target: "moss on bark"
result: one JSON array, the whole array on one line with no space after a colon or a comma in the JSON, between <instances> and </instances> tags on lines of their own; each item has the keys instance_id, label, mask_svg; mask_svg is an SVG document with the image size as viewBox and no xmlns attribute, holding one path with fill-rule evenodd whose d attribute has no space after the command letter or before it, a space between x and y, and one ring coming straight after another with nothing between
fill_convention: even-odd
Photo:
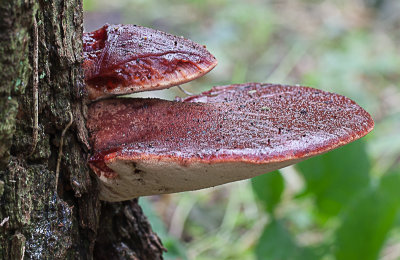
<instances>
[{"instance_id":1,"label":"moss on bark","mask_svg":"<svg viewBox=\"0 0 400 260\"><path fill-rule=\"evenodd\" d=\"M0 73L2 81L0 83L0 170L4 168L9 158L9 150L12 142L12 138L15 130L15 121L18 110L18 102L17 97L24 93L29 80L29 73L30 69L28 56L29 52L29 42L30 38L29 31L32 15L34 11L34 5L28 1L17 0L17 1L8 0L0 1ZM29 10L27 12L21 10Z\"/></svg>"}]
</instances>

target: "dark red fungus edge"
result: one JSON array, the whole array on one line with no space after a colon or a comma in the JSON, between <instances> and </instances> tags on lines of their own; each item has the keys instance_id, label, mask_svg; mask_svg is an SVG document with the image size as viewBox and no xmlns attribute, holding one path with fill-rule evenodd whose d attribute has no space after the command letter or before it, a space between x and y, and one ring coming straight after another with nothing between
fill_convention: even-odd
<instances>
[{"instance_id":1,"label":"dark red fungus edge","mask_svg":"<svg viewBox=\"0 0 400 260\"><path fill-rule=\"evenodd\" d=\"M370 115L353 101L340 95L306 87L251 83L246 84L215 87L211 90L179 101L168 101L156 99L118 99L99 101L89 106L89 118L87 125L90 133L94 155L89 162L99 168L114 160L137 161L158 160L187 165L198 163L212 164L216 163L239 162L257 164L292 161L308 158L331 150L362 137L373 129L374 123Z\"/></svg>"},{"instance_id":2,"label":"dark red fungus edge","mask_svg":"<svg viewBox=\"0 0 400 260\"><path fill-rule=\"evenodd\" d=\"M116 148L113 148L115 149L106 150L98 152L91 156L88 161L89 161L89 166L99 177L103 176L109 179L113 179L119 176L118 175L117 173L116 173L106 165L107 158L110 154L114 153L120 149Z\"/></svg>"}]
</instances>

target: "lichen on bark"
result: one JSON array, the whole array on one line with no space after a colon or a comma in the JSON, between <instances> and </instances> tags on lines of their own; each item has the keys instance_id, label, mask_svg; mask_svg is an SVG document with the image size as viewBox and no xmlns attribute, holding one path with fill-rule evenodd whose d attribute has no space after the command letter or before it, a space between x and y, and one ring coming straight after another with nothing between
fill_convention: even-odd
<instances>
[{"instance_id":1,"label":"lichen on bark","mask_svg":"<svg viewBox=\"0 0 400 260\"><path fill-rule=\"evenodd\" d=\"M29 50L29 39L30 41L29 31L31 18L34 11L33 5L27 1L17 0L19 1L5 0L0 2L0 32L0 73L2 80L0 84L0 170L4 169L9 157L9 150L15 129L15 120L18 110L18 104L17 97L24 92L29 80L29 73L30 69L28 56ZM23 9L28 9L30 12L22 12Z\"/></svg>"}]
</instances>

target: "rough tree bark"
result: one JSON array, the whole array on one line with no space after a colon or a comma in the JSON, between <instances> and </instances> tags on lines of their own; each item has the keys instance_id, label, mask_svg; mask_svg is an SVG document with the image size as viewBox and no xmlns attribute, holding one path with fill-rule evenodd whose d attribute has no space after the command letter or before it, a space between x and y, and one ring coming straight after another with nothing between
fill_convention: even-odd
<instances>
[{"instance_id":1,"label":"rough tree bark","mask_svg":"<svg viewBox=\"0 0 400 260\"><path fill-rule=\"evenodd\" d=\"M82 0L0 0L0 106L0 259L160 259L164 250L159 239L152 231L136 200L113 204L100 202L97 197L97 184L86 164L87 153L77 130L84 120L84 107L81 102L82 70L81 72ZM35 138L35 106L34 89L35 75L38 81L38 134ZM56 176L56 167L61 161L58 182ZM66 128L73 119L72 127ZM59 149L63 139L61 155Z\"/></svg>"}]
</instances>

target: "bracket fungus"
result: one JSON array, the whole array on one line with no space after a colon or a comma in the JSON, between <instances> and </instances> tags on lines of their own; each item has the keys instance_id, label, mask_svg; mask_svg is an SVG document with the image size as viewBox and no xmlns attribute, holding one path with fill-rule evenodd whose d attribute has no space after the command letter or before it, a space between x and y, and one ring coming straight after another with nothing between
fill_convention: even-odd
<instances>
[{"instance_id":1,"label":"bracket fungus","mask_svg":"<svg viewBox=\"0 0 400 260\"><path fill-rule=\"evenodd\" d=\"M86 88L90 100L95 100L111 96L144 91L161 89L184 83L200 77L216 66L217 62L214 56L209 53L205 47L186 39L149 28L135 25L106 25L93 32L85 33L83 37L83 51L84 61L83 66L85 74Z\"/></svg>"},{"instance_id":2,"label":"bracket fungus","mask_svg":"<svg viewBox=\"0 0 400 260\"><path fill-rule=\"evenodd\" d=\"M125 98L113 98L90 103L88 109L87 128L89 132L92 149L88 164L100 179L100 199L108 201L121 201L141 196L195 190L249 178L281 168L329 151L362 137L372 130L374 123L370 115L353 101L343 96L307 87L252 83L216 87L204 93L173 101L157 99ZM162 54L165 49L175 48L174 40L178 38L148 28L129 26L107 26L84 37L85 57L95 57L85 61L84 66L89 96L94 100L113 95L160 88L187 81L207 72L216 65L215 58L203 48L187 40L181 41L185 54L168 51ZM147 39L150 43L145 52L138 54L129 48L140 43L136 38L154 33L155 40ZM136 80L135 69L141 74L150 71L159 82ZM110 34L120 30L128 30L129 34L122 33L110 40ZM106 30L109 43L97 42L92 39L103 39ZM135 56L144 61L144 67L138 67ZM113 88L115 81L128 88ZM107 59L106 65L97 65ZM167 38L164 46L162 37ZM97 50L96 45L104 46ZM173 64L164 64L168 60ZM124 74L119 72L124 67ZM122 53L127 53L124 59Z\"/></svg>"}]
</instances>

